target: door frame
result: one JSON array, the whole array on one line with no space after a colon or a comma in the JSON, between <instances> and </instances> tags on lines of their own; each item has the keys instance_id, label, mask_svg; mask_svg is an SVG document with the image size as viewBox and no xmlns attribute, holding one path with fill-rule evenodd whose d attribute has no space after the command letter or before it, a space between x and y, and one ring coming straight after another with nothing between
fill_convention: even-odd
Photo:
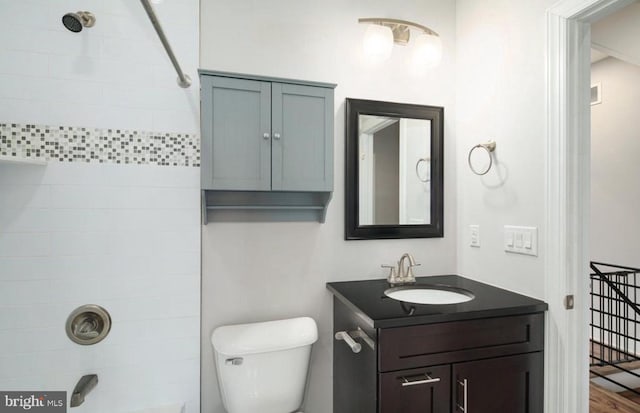
<instances>
[{"instance_id":1,"label":"door frame","mask_svg":"<svg viewBox=\"0 0 640 413\"><path fill-rule=\"evenodd\" d=\"M545 295L549 306L546 329L545 392L545 413L573 412L589 413L588 343L589 245L590 194L590 68L591 23L633 2L633 0L561 0L547 11L547 102L546 229ZM565 296L574 296L574 310L565 309Z\"/></svg>"}]
</instances>

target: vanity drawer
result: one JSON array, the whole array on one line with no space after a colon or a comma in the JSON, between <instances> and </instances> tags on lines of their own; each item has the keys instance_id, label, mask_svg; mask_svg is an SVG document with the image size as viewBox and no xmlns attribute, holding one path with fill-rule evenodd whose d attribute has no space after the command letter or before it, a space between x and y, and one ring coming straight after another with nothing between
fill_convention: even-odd
<instances>
[{"instance_id":1,"label":"vanity drawer","mask_svg":"<svg viewBox=\"0 0 640 413\"><path fill-rule=\"evenodd\" d=\"M383 372L425 366L464 361L537 351L542 351L544 344L544 313L463 321L383 329L379 329L379 371Z\"/></svg>"},{"instance_id":2,"label":"vanity drawer","mask_svg":"<svg viewBox=\"0 0 640 413\"><path fill-rule=\"evenodd\" d=\"M389 372L379 374L379 413L410 413L414 412L427 413L446 413L451 412L451 365L443 365L424 368Z\"/></svg>"}]
</instances>

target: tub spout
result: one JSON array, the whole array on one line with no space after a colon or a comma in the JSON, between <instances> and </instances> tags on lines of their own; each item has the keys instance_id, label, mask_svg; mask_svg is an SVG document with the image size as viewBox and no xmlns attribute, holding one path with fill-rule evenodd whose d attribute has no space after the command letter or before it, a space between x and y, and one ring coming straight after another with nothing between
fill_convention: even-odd
<instances>
[{"instance_id":1,"label":"tub spout","mask_svg":"<svg viewBox=\"0 0 640 413\"><path fill-rule=\"evenodd\" d=\"M71 397L70 403L70 407L77 407L83 404L87 395L95 388L98 383L98 376L95 374L83 376L76 385Z\"/></svg>"}]
</instances>

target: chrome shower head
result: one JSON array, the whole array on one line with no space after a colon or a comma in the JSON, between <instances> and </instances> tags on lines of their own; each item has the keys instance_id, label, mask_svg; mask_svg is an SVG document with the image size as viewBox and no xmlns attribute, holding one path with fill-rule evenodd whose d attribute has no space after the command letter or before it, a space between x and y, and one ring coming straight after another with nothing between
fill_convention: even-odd
<instances>
[{"instance_id":1,"label":"chrome shower head","mask_svg":"<svg viewBox=\"0 0 640 413\"><path fill-rule=\"evenodd\" d=\"M96 19L94 15L87 11L79 11L75 13L69 13L65 14L62 18L62 22L65 27L69 30L75 33L82 31L83 27L93 27L95 23Z\"/></svg>"}]
</instances>

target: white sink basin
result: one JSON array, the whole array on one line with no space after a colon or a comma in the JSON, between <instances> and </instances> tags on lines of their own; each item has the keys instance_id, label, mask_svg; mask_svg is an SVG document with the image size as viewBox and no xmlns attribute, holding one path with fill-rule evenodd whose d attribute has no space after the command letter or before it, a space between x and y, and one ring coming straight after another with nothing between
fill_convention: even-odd
<instances>
[{"instance_id":1,"label":"white sink basin","mask_svg":"<svg viewBox=\"0 0 640 413\"><path fill-rule=\"evenodd\" d=\"M470 291L459 288L444 286L423 286L413 285L409 286L395 287L388 289L384 292L385 295L395 300L410 303L436 305L449 304L457 304L467 302L472 300L476 297Z\"/></svg>"}]
</instances>

